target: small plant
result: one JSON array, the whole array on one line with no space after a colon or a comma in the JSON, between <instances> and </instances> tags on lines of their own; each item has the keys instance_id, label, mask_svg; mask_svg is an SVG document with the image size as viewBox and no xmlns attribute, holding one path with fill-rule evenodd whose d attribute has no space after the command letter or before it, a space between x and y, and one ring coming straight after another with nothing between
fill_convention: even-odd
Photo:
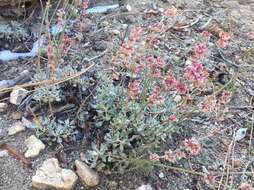
<instances>
[{"instance_id":1,"label":"small plant","mask_svg":"<svg viewBox=\"0 0 254 190\"><path fill-rule=\"evenodd\" d=\"M63 142L67 142L74 141L76 140L75 136L78 132L75 125L74 126L74 122L69 120L70 119L60 120L56 120L58 121L52 120L47 119L49 118L44 117L40 117L39 119L40 127L38 127L36 133L39 138L46 142L50 144L57 144L55 143L62 144Z\"/></svg>"}]
</instances>

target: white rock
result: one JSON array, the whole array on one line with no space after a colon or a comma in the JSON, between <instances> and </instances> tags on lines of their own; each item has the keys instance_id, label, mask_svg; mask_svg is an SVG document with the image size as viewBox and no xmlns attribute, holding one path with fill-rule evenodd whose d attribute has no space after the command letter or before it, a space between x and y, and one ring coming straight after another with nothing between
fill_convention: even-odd
<instances>
[{"instance_id":1,"label":"white rock","mask_svg":"<svg viewBox=\"0 0 254 190\"><path fill-rule=\"evenodd\" d=\"M34 157L38 156L41 151L45 149L45 146L42 141L37 138L33 135L31 136L27 139L25 140L25 144L27 147L28 148L26 152L25 153L25 157L28 158Z\"/></svg>"},{"instance_id":2,"label":"white rock","mask_svg":"<svg viewBox=\"0 0 254 190\"><path fill-rule=\"evenodd\" d=\"M153 190L151 186L152 185L147 184L149 185L141 185L141 186L136 189L138 190Z\"/></svg>"},{"instance_id":3,"label":"white rock","mask_svg":"<svg viewBox=\"0 0 254 190\"><path fill-rule=\"evenodd\" d=\"M239 128L236 132L234 137L235 139L235 141L239 141L243 139L244 138L245 138L247 130L247 128Z\"/></svg>"},{"instance_id":4,"label":"white rock","mask_svg":"<svg viewBox=\"0 0 254 190\"><path fill-rule=\"evenodd\" d=\"M16 122L12 127L8 128L8 135L14 135L20 132L25 131L25 129L26 129L24 125L19 121L20 122Z\"/></svg>"},{"instance_id":5,"label":"white rock","mask_svg":"<svg viewBox=\"0 0 254 190\"><path fill-rule=\"evenodd\" d=\"M132 11L132 7L128 4L126 5L126 9L129 13L130 12Z\"/></svg>"},{"instance_id":6,"label":"white rock","mask_svg":"<svg viewBox=\"0 0 254 190\"><path fill-rule=\"evenodd\" d=\"M15 105L20 105L22 101L26 96L28 93L29 92L25 89L21 88L16 88L18 89L15 89L11 92L10 97L10 102Z\"/></svg>"},{"instance_id":7,"label":"white rock","mask_svg":"<svg viewBox=\"0 0 254 190\"><path fill-rule=\"evenodd\" d=\"M84 163L80 161L76 160L75 163L77 171L76 171L80 178L83 183L84 184L90 187L93 187L99 184L100 180L100 178L98 174L88 166Z\"/></svg>"},{"instance_id":8,"label":"white rock","mask_svg":"<svg viewBox=\"0 0 254 190\"><path fill-rule=\"evenodd\" d=\"M5 112L7 108L7 104L5 103L0 103L0 113L3 112Z\"/></svg>"},{"instance_id":9,"label":"white rock","mask_svg":"<svg viewBox=\"0 0 254 190\"><path fill-rule=\"evenodd\" d=\"M1 151L0 152L0 157L7 157L8 155L8 151L7 150L3 150Z\"/></svg>"},{"instance_id":10,"label":"white rock","mask_svg":"<svg viewBox=\"0 0 254 190\"><path fill-rule=\"evenodd\" d=\"M181 95L177 95L174 97L174 101L177 103L179 103L182 99Z\"/></svg>"},{"instance_id":11,"label":"white rock","mask_svg":"<svg viewBox=\"0 0 254 190\"><path fill-rule=\"evenodd\" d=\"M50 158L50 159L45 160L42 165L39 169L37 169L35 176L32 177L32 186L36 188L41 189L52 188L60 190L70 190L74 187L76 182L78 178L77 176L72 170L60 168L59 165L58 160L54 158Z\"/></svg>"}]
</instances>

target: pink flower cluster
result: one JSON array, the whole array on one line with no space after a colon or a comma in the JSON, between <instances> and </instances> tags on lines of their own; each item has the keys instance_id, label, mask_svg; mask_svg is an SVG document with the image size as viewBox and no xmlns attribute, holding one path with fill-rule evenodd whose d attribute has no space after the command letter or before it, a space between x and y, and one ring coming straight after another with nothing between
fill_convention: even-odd
<instances>
[{"instance_id":1,"label":"pink flower cluster","mask_svg":"<svg viewBox=\"0 0 254 190\"><path fill-rule=\"evenodd\" d=\"M206 81L207 76L208 78L208 73L207 71L201 63L197 62L193 62L191 65L187 66L186 70L185 68L185 73L184 75L188 81L189 80L192 83L197 87L200 88L204 88Z\"/></svg>"},{"instance_id":2,"label":"pink flower cluster","mask_svg":"<svg viewBox=\"0 0 254 190\"><path fill-rule=\"evenodd\" d=\"M62 53L67 53L69 48L71 44L71 39L66 35L64 35L63 39L60 45L60 50L61 48Z\"/></svg>"},{"instance_id":3,"label":"pink flower cluster","mask_svg":"<svg viewBox=\"0 0 254 190\"><path fill-rule=\"evenodd\" d=\"M167 161L173 163L174 163L178 160L183 159L181 158L186 158L186 154L182 151L179 149L174 150L176 151L169 150L165 151L164 154L163 158Z\"/></svg>"},{"instance_id":4,"label":"pink flower cluster","mask_svg":"<svg viewBox=\"0 0 254 190\"><path fill-rule=\"evenodd\" d=\"M207 173L206 175L204 175L203 179L206 184L210 187L214 187L214 186L216 182L216 176L211 172Z\"/></svg>"},{"instance_id":5,"label":"pink flower cluster","mask_svg":"<svg viewBox=\"0 0 254 190\"><path fill-rule=\"evenodd\" d=\"M186 139L184 142L184 144L186 148L190 153L190 154L194 156L199 154L201 151L201 146L198 141L194 138L190 138L192 139Z\"/></svg>"},{"instance_id":6,"label":"pink flower cluster","mask_svg":"<svg viewBox=\"0 0 254 190\"><path fill-rule=\"evenodd\" d=\"M163 69L165 65L165 61L160 57L155 58L154 56L148 56L146 59L146 61L147 65L150 70L151 73L153 77L160 78L161 76L161 69Z\"/></svg>"},{"instance_id":7,"label":"pink flower cluster","mask_svg":"<svg viewBox=\"0 0 254 190\"><path fill-rule=\"evenodd\" d=\"M218 100L218 103L224 105L230 102L232 96L231 92L224 90Z\"/></svg>"},{"instance_id":8,"label":"pink flower cluster","mask_svg":"<svg viewBox=\"0 0 254 190\"><path fill-rule=\"evenodd\" d=\"M134 81L129 83L128 88L128 92L130 99L135 100L139 99L140 89L140 81L136 80Z\"/></svg>"},{"instance_id":9,"label":"pink flower cluster","mask_svg":"<svg viewBox=\"0 0 254 190\"><path fill-rule=\"evenodd\" d=\"M163 104L163 103L165 99L165 97L161 95L160 96L161 90L161 88L158 84L153 90L147 99L148 106L149 105L159 105Z\"/></svg>"},{"instance_id":10,"label":"pink flower cluster","mask_svg":"<svg viewBox=\"0 0 254 190\"><path fill-rule=\"evenodd\" d=\"M198 60L204 57L205 53L206 54L208 50L205 44L203 43L197 43L195 46L195 55Z\"/></svg>"},{"instance_id":11,"label":"pink flower cluster","mask_svg":"<svg viewBox=\"0 0 254 190\"><path fill-rule=\"evenodd\" d=\"M168 7L164 12L164 15L168 17L172 17L177 16L182 13L176 8L177 7L172 6Z\"/></svg>"},{"instance_id":12,"label":"pink flower cluster","mask_svg":"<svg viewBox=\"0 0 254 190\"><path fill-rule=\"evenodd\" d=\"M128 60L132 54L134 50L134 45L137 40L141 37L142 33L142 29L138 27L134 27L136 28L133 28L130 34L127 42L123 44L120 48L120 56L122 60L125 64L128 63Z\"/></svg>"},{"instance_id":13,"label":"pink flower cluster","mask_svg":"<svg viewBox=\"0 0 254 190\"><path fill-rule=\"evenodd\" d=\"M163 25L160 23L155 23L153 24L148 27L152 32L162 32L163 28Z\"/></svg>"},{"instance_id":14,"label":"pink flower cluster","mask_svg":"<svg viewBox=\"0 0 254 190\"><path fill-rule=\"evenodd\" d=\"M175 149L174 151L169 149L170 150L165 151L163 156L160 157L159 155L155 153L151 153L149 156L149 160L154 161L159 161L161 157L162 158L166 161L173 163L177 162L176 161L187 157L186 153L183 151L181 149L187 150L188 151L190 155L194 156L198 155L201 151L201 146L198 141L194 138L190 138L192 139L186 139L184 142L184 147L182 147L180 150L179 148Z\"/></svg>"},{"instance_id":15,"label":"pink flower cluster","mask_svg":"<svg viewBox=\"0 0 254 190\"><path fill-rule=\"evenodd\" d=\"M222 32L219 33L219 38L217 42L218 46L222 48L225 48L227 44L231 37L231 34L227 32L222 31Z\"/></svg>"},{"instance_id":16,"label":"pink flower cluster","mask_svg":"<svg viewBox=\"0 0 254 190\"><path fill-rule=\"evenodd\" d=\"M199 106L202 112L207 113L209 113L215 110L217 101L216 101L215 97L209 97L205 99Z\"/></svg>"},{"instance_id":17,"label":"pink flower cluster","mask_svg":"<svg viewBox=\"0 0 254 190\"><path fill-rule=\"evenodd\" d=\"M172 74L168 74L168 75L164 77L164 79L163 83L166 90L171 90L175 89L178 93L182 95L186 95L188 91L187 87L182 83L176 80L174 76Z\"/></svg>"},{"instance_id":18,"label":"pink flower cluster","mask_svg":"<svg viewBox=\"0 0 254 190\"><path fill-rule=\"evenodd\" d=\"M230 101L232 96L231 92L230 92L226 90L224 90L221 94L219 98L218 97L217 101L215 97L211 97L211 96L206 98L202 103L201 101L200 107L201 111L205 113L209 113L215 110L217 106L219 109L219 107L229 103Z\"/></svg>"}]
</instances>

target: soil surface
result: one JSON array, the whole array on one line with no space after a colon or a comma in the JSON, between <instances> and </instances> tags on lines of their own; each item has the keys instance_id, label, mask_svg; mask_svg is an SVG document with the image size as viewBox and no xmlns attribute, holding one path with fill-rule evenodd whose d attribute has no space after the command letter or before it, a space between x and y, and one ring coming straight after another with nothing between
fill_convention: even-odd
<instances>
[{"instance_id":1,"label":"soil surface","mask_svg":"<svg viewBox=\"0 0 254 190\"><path fill-rule=\"evenodd\" d=\"M253 47L254 39L254 34L250 34L254 32L254 0L191 1L187 0L171 0L167 1L151 0L147 0L139 1L132 0L123 2L124 5L129 4L135 14L131 15L122 15L110 18L113 15L118 13L108 13L87 18L91 25L97 22L101 22L100 18L105 17L102 26L105 31L112 30L122 30L120 25L144 22L143 18L138 14L144 11L158 7L164 8L170 5L192 12L205 18L202 22L204 24L211 18L221 25L227 27L229 24L234 36L234 45L227 53L227 59L236 60L234 53L243 51L245 48ZM253 122L253 107L254 85L253 77L254 75L254 53L252 50L249 57L245 60L246 64L252 66L239 69L240 77L236 84L235 91L227 113L232 115L227 123L220 124L212 122L203 118L194 119L185 124L190 128L180 136L174 134L172 138L178 140L188 135L187 131L202 139L206 139L202 142L203 152L192 160L180 162L180 166L186 168L191 168L194 170L211 169L223 171L228 150L235 130L246 125L246 121ZM127 172L123 174L105 173L100 173L101 179L100 185L94 188L83 187L79 182L74 189L77 190L84 189L107 190L127 190L136 189L143 184L149 184L155 189L167 190L186 189L214 189L209 187L197 176L189 174L179 173L165 169L156 168L152 173L147 176L138 172ZM47 147L40 156L32 160L32 167L27 167L11 156L0 157L0 190L32 190L31 183L31 179L37 169L46 158L56 157L57 150L56 147ZM12 137L7 136L7 130L16 121L13 114L17 112L17 107L9 104L8 110L4 113L0 113L0 144L5 142L13 146L21 153L25 152L24 141L34 132L27 130ZM26 30L29 36L24 40L14 42L10 40L0 41L0 50L7 49L14 49L14 51L20 52L28 50L36 37L37 27L40 23L40 17L42 13L38 12L32 12L33 16L24 18L18 20ZM26 69L33 73L35 68L34 59L24 59L0 63L0 80L10 79L18 75L22 71ZM242 172L246 166L248 171L254 168L254 164L247 165L254 156L250 157L248 153L253 145L253 138L248 134L243 141L235 144L232 156L236 160L240 160L240 166L234 171ZM71 148L65 151L66 158L69 160L68 164L61 164L66 168L74 169L73 162L80 154L78 148ZM89 52L90 55L95 55L104 49L103 45L104 39L99 33L95 38L93 43L96 47L93 52ZM242 174L234 174L233 184L229 184L223 189L237 189L241 183L242 179ZM0 18L1 23L9 23L11 19L5 17L1 9ZM117 3L110 1L97 1L92 5L110 4ZM254 176L247 175L247 181L253 185ZM8 102L8 96L4 96L0 102ZM69 144L69 147L75 147L76 145ZM215 131L219 128L218 132Z\"/></svg>"}]
</instances>

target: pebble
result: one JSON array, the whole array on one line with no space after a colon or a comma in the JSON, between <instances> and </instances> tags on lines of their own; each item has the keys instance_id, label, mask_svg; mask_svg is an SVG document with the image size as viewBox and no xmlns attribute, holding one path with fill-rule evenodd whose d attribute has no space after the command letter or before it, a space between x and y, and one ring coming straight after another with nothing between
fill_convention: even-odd
<instances>
[{"instance_id":1,"label":"pebble","mask_svg":"<svg viewBox=\"0 0 254 190\"><path fill-rule=\"evenodd\" d=\"M42 141L37 138L33 135L31 136L27 139L25 140L25 144L27 147L28 148L26 152L25 151L25 156L26 158L30 158L38 156L41 151L45 149L45 146Z\"/></svg>"},{"instance_id":2,"label":"pebble","mask_svg":"<svg viewBox=\"0 0 254 190\"><path fill-rule=\"evenodd\" d=\"M107 45L106 41L100 40L102 41L96 41L93 47L94 50L97 51L103 51L107 49Z\"/></svg>"},{"instance_id":3,"label":"pebble","mask_svg":"<svg viewBox=\"0 0 254 190\"><path fill-rule=\"evenodd\" d=\"M0 103L0 113L3 112L5 112L7 108L7 103Z\"/></svg>"},{"instance_id":4,"label":"pebble","mask_svg":"<svg viewBox=\"0 0 254 190\"><path fill-rule=\"evenodd\" d=\"M39 189L49 189L66 190L70 190L74 187L76 182L78 178L77 176L72 170L60 168L59 165L58 160L54 158L50 158L50 159L45 160L42 165L39 169L37 169L36 173L32 178L32 186Z\"/></svg>"},{"instance_id":5,"label":"pebble","mask_svg":"<svg viewBox=\"0 0 254 190\"><path fill-rule=\"evenodd\" d=\"M141 185L141 186L136 189L138 190L153 190L150 184L144 185L145 184Z\"/></svg>"},{"instance_id":6,"label":"pebble","mask_svg":"<svg viewBox=\"0 0 254 190\"><path fill-rule=\"evenodd\" d=\"M129 13L130 12L132 11L132 7L128 4L126 5L126 9Z\"/></svg>"},{"instance_id":7,"label":"pebble","mask_svg":"<svg viewBox=\"0 0 254 190\"><path fill-rule=\"evenodd\" d=\"M99 184L100 180L100 178L98 174L83 162L82 162L78 160L75 161L76 169L77 169L76 171L79 176L80 177L83 184L89 186L89 187L93 187Z\"/></svg>"},{"instance_id":8,"label":"pebble","mask_svg":"<svg viewBox=\"0 0 254 190\"><path fill-rule=\"evenodd\" d=\"M179 103L182 99L181 95L177 95L174 97L174 101L177 103Z\"/></svg>"},{"instance_id":9,"label":"pebble","mask_svg":"<svg viewBox=\"0 0 254 190\"><path fill-rule=\"evenodd\" d=\"M9 155L7 150L4 150L0 151L0 157L7 157Z\"/></svg>"},{"instance_id":10,"label":"pebble","mask_svg":"<svg viewBox=\"0 0 254 190\"><path fill-rule=\"evenodd\" d=\"M13 112L12 115L12 119L16 120L20 120L22 118L22 114L19 112Z\"/></svg>"},{"instance_id":11,"label":"pebble","mask_svg":"<svg viewBox=\"0 0 254 190\"><path fill-rule=\"evenodd\" d=\"M15 89L11 92L10 97L10 103L14 104L15 105L20 105L23 99L27 96L28 92L26 89L20 88L16 88L18 89Z\"/></svg>"},{"instance_id":12,"label":"pebble","mask_svg":"<svg viewBox=\"0 0 254 190\"><path fill-rule=\"evenodd\" d=\"M8 128L8 135L14 135L20 132L25 131L26 128L25 128L23 124L19 121L19 122L14 123L14 125L12 127Z\"/></svg>"}]
</instances>

